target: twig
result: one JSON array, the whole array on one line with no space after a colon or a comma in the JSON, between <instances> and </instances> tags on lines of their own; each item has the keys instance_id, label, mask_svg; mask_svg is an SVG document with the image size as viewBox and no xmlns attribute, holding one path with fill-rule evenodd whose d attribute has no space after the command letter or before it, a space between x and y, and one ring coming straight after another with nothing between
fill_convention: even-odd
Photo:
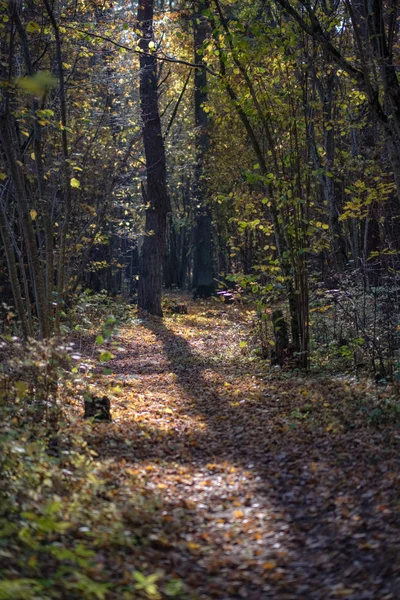
<instances>
[{"instance_id":1,"label":"twig","mask_svg":"<svg viewBox=\"0 0 400 600\"><path fill-rule=\"evenodd\" d=\"M138 50L120 43L108 37L69 25L64 24L60 27L69 29L99 39L101 39L117 47L136 54L143 55L149 55L149 53ZM180 59L173 58L158 54L155 52L150 55L160 61L186 65L192 68L204 69L212 75L215 76L219 76L219 74L203 64L199 63L194 63Z\"/></svg>"}]
</instances>

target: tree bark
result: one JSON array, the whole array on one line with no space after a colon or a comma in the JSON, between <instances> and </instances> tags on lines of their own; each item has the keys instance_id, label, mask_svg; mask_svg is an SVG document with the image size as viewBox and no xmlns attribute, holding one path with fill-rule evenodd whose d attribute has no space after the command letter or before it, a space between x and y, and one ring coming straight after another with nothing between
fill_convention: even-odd
<instances>
[{"instance_id":1,"label":"tree bark","mask_svg":"<svg viewBox=\"0 0 400 600\"><path fill-rule=\"evenodd\" d=\"M67 136L67 102L65 84L60 32L53 10L48 0L43 0L47 12L54 32L56 49L56 59L59 73L59 89L61 120L62 127L61 134L63 158L64 192L65 196L64 219L60 229L58 268L56 320L55 324L58 331L60 325L61 307L65 300L66 290L68 283L66 259L67 255L67 239L70 224L72 208L72 196L70 180L71 174L69 163L68 134Z\"/></svg>"},{"instance_id":2,"label":"tree bark","mask_svg":"<svg viewBox=\"0 0 400 600\"><path fill-rule=\"evenodd\" d=\"M198 67L195 71L194 94L194 110L196 134L195 139L195 161L193 191L193 200L196 218L195 224L194 241L193 285L195 289L194 296L208 297L212 295L215 289L213 266L212 221L210 210L206 203L207 187L204 175L204 164L205 156L209 146L209 137L208 133L209 119L204 106L207 101L207 71ZM203 64L202 48L206 39L207 23L202 13L208 6L207 0L200 0L195 6L193 18L194 60L195 64Z\"/></svg>"},{"instance_id":3,"label":"tree bark","mask_svg":"<svg viewBox=\"0 0 400 600\"><path fill-rule=\"evenodd\" d=\"M15 306L22 329L23 335L25 339L33 335L33 332L27 317L27 312L22 293L20 282L18 276L18 268L16 263L12 241L7 224L7 220L4 208L0 200L0 232L6 259ZM26 301L29 302L29 297Z\"/></svg>"},{"instance_id":4,"label":"tree bark","mask_svg":"<svg viewBox=\"0 0 400 600\"><path fill-rule=\"evenodd\" d=\"M140 95L142 126L146 165L146 184L143 188L143 199L146 205L145 235L140 258L138 294L138 307L152 314L162 316L161 300L162 296L162 271L166 240L166 221L170 206L167 189L165 152L158 105L156 60L151 51L153 40L153 20L154 0L140 0L137 14L139 27L141 32L139 46L143 54L140 55Z\"/></svg>"},{"instance_id":5,"label":"tree bark","mask_svg":"<svg viewBox=\"0 0 400 600\"><path fill-rule=\"evenodd\" d=\"M54 253L53 230L51 218L51 202L46 190L46 184L44 174L44 168L42 154L42 129L38 119L36 117L36 112L39 108L39 104L37 98L33 97L32 102L32 115L34 115L33 128L33 145L35 157L35 163L37 178L37 189L38 195L39 217L43 224L45 240L46 288L46 292L48 304L49 316L52 311L52 296L54 285ZM27 34L19 16L17 3L13 0L10 3L10 13L12 17L21 42L26 69L28 76L32 77L35 72L32 61Z\"/></svg>"},{"instance_id":6,"label":"tree bark","mask_svg":"<svg viewBox=\"0 0 400 600\"><path fill-rule=\"evenodd\" d=\"M322 107L324 144L325 154L324 160L322 160L317 148L315 133L314 120L312 117L308 119L307 128L307 135L314 168L318 174L317 175L328 210L328 216L331 239L331 245L335 266L340 270L342 270L347 261L345 246L345 242L341 229L339 218L340 212L337 191L332 173L335 161L335 128L333 124L333 101L336 78L336 73L330 73L323 82L317 75L314 68L312 74L313 87L318 91Z\"/></svg>"},{"instance_id":7,"label":"tree bark","mask_svg":"<svg viewBox=\"0 0 400 600\"><path fill-rule=\"evenodd\" d=\"M9 118L6 116L0 116L0 141L4 155L6 159L6 167L14 187L22 230L27 251L27 255L32 278L32 286L34 291L36 307L39 323L41 337L44 338L48 337L50 333L50 325L48 317L48 311L45 282L42 273L37 245L32 221L29 210L29 203L26 194L24 178L15 151L15 147L10 130Z\"/></svg>"}]
</instances>

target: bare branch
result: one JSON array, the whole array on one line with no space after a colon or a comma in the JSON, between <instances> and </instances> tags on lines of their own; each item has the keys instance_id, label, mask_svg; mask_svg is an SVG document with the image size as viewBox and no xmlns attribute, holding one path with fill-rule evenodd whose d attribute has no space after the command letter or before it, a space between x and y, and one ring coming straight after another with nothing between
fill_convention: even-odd
<instances>
[{"instance_id":1,"label":"bare branch","mask_svg":"<svg viewBox=\"0 0 400 600\"><path fill-rule=\"evenodd\" d=\"M139 55L148 55L150 54L120 43L108 37L69 25L63 24L61 27L75 31L89 36L94 38L101 39L117 47ZM160 61L185 65L197 69L204 69L212 75L215 76L219 76L217 73L204 64L198 63L194 63L187 61L166 56L156 52L152 52L151 56Z\"/></svg>"}]
</instances>

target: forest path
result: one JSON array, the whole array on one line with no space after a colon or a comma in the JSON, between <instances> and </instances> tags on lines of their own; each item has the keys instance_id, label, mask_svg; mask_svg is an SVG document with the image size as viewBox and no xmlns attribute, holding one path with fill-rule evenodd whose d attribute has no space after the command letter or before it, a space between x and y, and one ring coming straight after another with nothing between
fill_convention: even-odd
<instances>
[{"instance_id":1,"label":"forest path","mask_svg":"<svg viewBox=\"0 0 400 600\"><path fill-rule=\"evenodd\" d=\"M112 374L105 378L114 391L112 403L113 424L94 426L91 443L105 464L112 499L125 526L138 540L130 556L120 555L121 570L133 565L148 573L161 569L171 577L180 577L186 584L186 594L177 598L224 599L326 600L336 598L385 600L400 598L399 435L397 428L373 426L364 416L374 391L337 380L294 377L273 373L264 365L245 356L239 345L248 331L249 313L233 306L223 307L211 302L189 303L189 315L170 316L163 319L138 319L120 330L121 348L109 364Z\"/></svg>"}]
</instances>

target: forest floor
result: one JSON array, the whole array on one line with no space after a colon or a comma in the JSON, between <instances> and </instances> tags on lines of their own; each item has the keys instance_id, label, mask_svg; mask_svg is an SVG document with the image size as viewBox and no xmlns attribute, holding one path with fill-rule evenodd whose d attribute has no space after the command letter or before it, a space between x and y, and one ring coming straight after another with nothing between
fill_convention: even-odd
<instances>
[{"instance_id":1,"label":"forest floor","mask_svg":"<svg viewBox=\"0 0 400 600\"><path fill-rule=\"evenodd\" d=\"M249 313L235 306L222 307L212 302L189 303L189 314L136 320L120 329L118 342L122 346L108 365L113 373L102 377L100 387L109 392L111 385L113 424L95 424L87 436L90 447L97 452L108 487L107 501L113 501L115 517L124 520L123 528L137 540L127 555L126 550L98 558L102 572L128 571L135 567L146 573L160 571L183 580L186 592L176 596L200 599L304 600L340 598L386 600L400 598L400 428L382 409L389 396L371 384L337 378L301 376L271 370L259 360L253 360L240 345L249 329Z\"/></svg>"}]
</instances>

